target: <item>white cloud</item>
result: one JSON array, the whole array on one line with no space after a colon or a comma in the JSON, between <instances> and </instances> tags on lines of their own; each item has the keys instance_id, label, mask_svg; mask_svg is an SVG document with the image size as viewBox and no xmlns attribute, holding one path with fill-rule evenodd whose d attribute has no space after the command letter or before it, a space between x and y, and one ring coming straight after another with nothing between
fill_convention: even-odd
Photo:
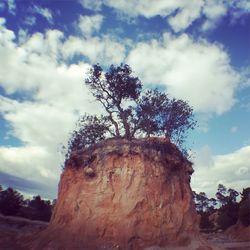
<instances>
[{"instance_id":1,"label":"white cloud","mask_svg":"<svg viewBox=\"0 0 250 250\"><path fill-rule=\"evenodd\" d=\"M38 146L24 146L22 147L0 147L0 169L4 174L8 174L17 177L22 178L24 183L19 183L20 191L23 193L25 189L30 196L31 196L38 193L44 197L51 198L55 198L57 191L57 184L59 180L60 174L60 168L57 163L60 162L60 157L52 151L50 152L45 148ZM34 186L33 195L32 195L32 191L25 188L25 181L34 183ZM20 187L24 184L24 189ZM30 188L33 186L31 183Z\"/></svg>"},{"instance_id":2,"label":"white cloud","mask_svg":"<svg viewBox=\"0 0 250 250\"><path fill-rule=\"evenodd\" d=\"M16 5L15 0L8 0L7 5L8 3L8 7L9 13L11 13L13 15L17 14L16 13Z\"/></svg>"},{"instance_id":3,"label":"white cloud","mask_svg":"<svg viewBox=\"0 0 250 250\"><path fill-rule=\"evenodd\" d=\"M5 119L12 124L12 135L18 138L23 142L27 144L32 144L33 146L37 146L49 148L52 150L56 150L59 143L64 143L67 138L67 134L72 127L74 122L77 118L76 114L73 112L75 107L67 100L64 102L72 105L67 107L67 106L63 109L61 105L62 100L58 99L59 104L56 101L50 100L50 103L47 103L40 101L33 102L29 101L20 102L5 98L2 97L0 100L1 106L1 110L3 113ZM58 86L58 95L53 97L58 98L60 91ZM51 88L48 88L48 94ZM63 123L63 126L59 125ZM63 94L66 95L65 91Z\"/></svg>"},{"instance_id":4,"label":"white cloud","mask_svg":"<svg viewBox=\"0 0 250 250\"><path fill-rule=\"evenodd\" d=\"M3 27L6 23L6 22L5 18L0 17L0 23L1 26L0 26L2 32L5 30L3 29L5 28L1 27L2 25Z\"/></svg>"},{"instance_id":5,"label":"white cloud","mask_svg":"<svg viewBox=\"0 0 250 250\"><path fill-rule=\"evenodd\" d=\"M210 147L208 145L204 145L197 153L197 155L195 159L195 164L198 166L205 166L209 168L210 167L214 165L214 161L212 153Z\"/></svg>"},{"instance_id":6,"label":"white cloud","mask_svg":"<svg viewBox=\"0 0 250 250\"><path fill-rule=\"evenodd\" d=\"M38 14L39 14L45 18L48 22L52 24L53 22L53 16L51 11L47 8L43 8L38 6L34 6L33 11Z\"/></svg>"},{"instance_id":7,"label":"white cloud","mask_svg":"<svg viewBox=\"0 0 250 250\"><path fill-rule=\"evenodd\" d=\"M41 84L44 85L51 80L50 74L53 75L57 65L57 59L59 55L60 46L61 46L60 40L63 36L62 32L55 30L50 30L44 35L40 33L35 33L25 42L18 46L14 41L16 37L14 33L2 26L0 30L1 35L0 40L0 51L2 59L0 63L0 83L7 93L11 94L16 91L34 91L36 87Z\"/></svg>"},{"instance_id":8,"label":"white cloud","mask_svg":"<svg viewBox=\"0 0 250 250\"><path fill-rule=\"evenodd\" d=\"M191 26L194 21L205 17L205 21L201 28L205 31L215 27L217 22L228 13L229 9L233 16L240 16L250 11L249 1L245 0L240 1L236 0L229 1L213 0L191 0L187 1L175 0L159 0L155 1L147 0L101 0L95 1L83 0L79 0L83 7L95 10L100 10L103 4L115 9L116 11L124 13L129 16L135 17L141 15L147 18L151 18L159 15L166 19L172 27L175 32L180 32Z\"/></svg>"},{"instance_id":9,"label":"white cloud","mask_svg":"<svg viewBox=\"0 0 250 250\"><path fill-rule=\"evenodd\" d=\"M25 42L26 41L27 41L29 34L28 36L28 31L23 29L20 29L18 32L18 36L17 34L18 39L18 43L21 44Z\"/></svg>"},{"instance_id":10,"label":"white cloud","mask_svg":"<svg viewBox=\"0 0 250 250\"><path fill-rule=\"evenodd\" d=\"M213 113L221 114L229 110L235 103L234 93L238 83L238 75L231 66L229 57L222 47L216 44L211 44L204 40L195 41L187 35L182 35L178 37L173 37L168 34L164 34L162 41L153 40L149 42L139 43L130 53L127 59L128 62L146 85L158 83L166 87L168 92L175 97L186 100L194 107L196 112Z\"/></svg>"},{"instance_id":11,"label":"white cloud","mask_svg":"<svg viewBox=\"0 0 250 250\"><path fill-rule=\"evenodd\" d=\"M48 168L47 164L51 165L56 162L51 161L52 155L42 147L30 146L23 147L12 147L10 148L0 147L0 160L1 170L15 176L19 176L19 177L34 181L38 181L39 179L44 177L54 179L52 180L58 179L59 172L55 171L56 167L55 165L53 170L54 171L50 171L50 176L44 176L45 169ZM25 171L23 170L25 165Z\"/></svg>"},{"instance_id":12,"label":"white cloud","mask_svg":"<svg viewBox=\"0 0 250 250\"><path fill-rule=\"evenodd\" d=\"M247 10L245 11L250 11L250 2L247 0L243 0L239 1L236 1L235 3L237 7L237 8Z\"/></svg>"},{"instance_id":13,"label":"white cloud","mask_svg":"<svg viewBox=\"0 0 250 250\"><path fill-rule=\"evenodd\" d=\"M181 6L180 9L175 16L170 17L168 20L170 25L171 25L175 32L178 32L184 30L190 26L194 21L200 17L202 9L203 3L203 1L191 0L193 1L188 1Z\"/></svg>"},{"instance_id":14,"label":"white cloud","mask_svg":"<svg viewBox=\"0 0 250 250\"><path fill-rule=\"evenodd\" d=\"M86 38L70 37L64 44L63 49L63 53L66 58L71 58L76 55L82 55L87 57L92 63L101 62L106 65L111 63L118 64L124 60L125 54L125 49L123 45L107 36L103 37L92 37Z\"/></svg>"},{"instance_id":15,"label":"white cloud","mask_svg":"<svg viewBox=\"0 0 250 250\"><path fill-rule=\"evenodd\" d=\"M203 9L203 13L207 18L205 21L202 26L202 30L205 31L213 29L217 26L216 25L221 18L226 15L227 11L227 6L221 2L216 1L212 0L207 0L205 4Z\"/></svg>"},{"instance_id":16,"label":"white cloud","mask_svg":"<svg viewBox=\"0 0 250 250\"><path fill-rule=\"evenodd\" d=\"M90 66L89 64L84 63L72 64L68 65L59 59L62 53L64 34L57 30L49 30L45 34L35 33L30 37L26 36L22 37L22 43L18 43L19 37L15 36L14 32L4 27L4 19L0 19L3 26L0 27L0 52L1 56L0 69L0 84L4 91L9 95L14 94L26 96L24 100L13 99L9 97L0 96L0 110L1 114L11 127L10 133L24 144L18 148L12 147L0 147L0 170L13 175L39 182L49 183L54 190L58 181L60 170L60 155L58 151L61 144L65 145L68 139L68 134L73 130L75 121L79 118L79 114L87 113L100 113L100 107L93 100L83 83L84 77Z\"/></svg>"},{"instance_id":17,"label":"white cloud","mask_svg":"<svg viewBox=\"0 0 250 250\"><path fill-rule=\"evenodd\" d=\"M24 20L24 24L29 25L27 26L32 26L36 24L36 17L34 16L27 16Z\"/></svg>"},{"instance_id":18,"label":"white cloud","mask_svg":"<svg viewBox=\"0 0 250 250\"><path fill-rule=\"evenodd\" d=\"M103 20L103 16L101 15L88 16L84 16L80 15L77 25L81 31L84 36L89 36L93 34L94 32L98 32L100 30Z\"/></svg>"},{"instance_id":19,"label":"white cloud","mask_svg":"<svg viewBox=\"0 0 250 250\"><path fill-rule=\"evenodd\" d=\"M101 9L103 2L102 0L94 0L96 1L90 0L78 0L81 5L85 8L90 9L97 11Z\"/></svg>"},{"instance_id":20,"label":"white cloud","mask_svg":"<svg viewBox=\"0 0 250 250\"><path fill-rule=\"evenodd\" d=\"M242 0L240 1L234 1L234 9L238 10L236 11L232 11L232 13L231 13L233 18L231 22L232 22L232 24L238 19L242 16L250 13L250 2L247 0Z\"/></svg>"},{"instance_id":21,"label":"white cloud","mask_svg":"<svg viewBox=\"0 0 250 250\"><path fill-rule=\"evenodd\" d=\"M194 162L194 167L195 171L192 177L192 187L195 191L200 192L206 192L210 197L215 196L216 191L219 183L225 185L226 187L235 189L238 191L242 191L243 188L249 187L250 171L249 154L250 156L250 146L246 146L239 149L229 154L221 155L212 155L210 150L207 146L197 152L198 157Z\"/></svg>"}]
</instances>

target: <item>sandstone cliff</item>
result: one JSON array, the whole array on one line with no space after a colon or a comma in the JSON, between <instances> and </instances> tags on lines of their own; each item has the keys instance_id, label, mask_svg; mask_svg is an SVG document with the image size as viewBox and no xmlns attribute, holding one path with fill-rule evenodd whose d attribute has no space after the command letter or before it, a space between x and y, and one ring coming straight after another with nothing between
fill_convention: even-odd
<instances>
[{"instance_id":1,"label":"sandstone cliff","mask_svg":"<svg viewBox=\"0 0 250 250\"><path fill-rule=\"evenodd\" d=\"M212 249L202 246L207 245L200 240L197 217L192 199L192 194L189 181L193 171L191 163L185 159L175 146L166 139L153 138L128 141L124 139L118 140L107 140L97 144L91 148L73 153L68 161L62 174L59 186L58 201L51 221L47 229L43 232L29 245L31 249L143 249L154 246L164 247L166 249L173 249L168 247L181 246L185 249Z\"/></svg>"}]
</instances>

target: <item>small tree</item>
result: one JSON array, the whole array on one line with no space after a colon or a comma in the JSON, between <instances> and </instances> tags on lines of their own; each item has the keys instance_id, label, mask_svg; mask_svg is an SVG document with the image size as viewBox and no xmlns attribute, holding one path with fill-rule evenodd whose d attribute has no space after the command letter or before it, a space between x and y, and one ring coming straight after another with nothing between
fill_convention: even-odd
<instances>
[{"instance_id":1,"label":"small tree","mask_svg":"<svg viewBox=\"0 0 250 250\"><path fill-rule=\"evenodd\" d=\"M0 192L0 211L5 215L17 215L17 214L23 203L23 196L17 191L10 187L5 190Z\"/></svg>"},{"instance_id":2,"label":"small tree","mask_svg":"<svg viewBox=\"0 0 250 250\"><path fill-rule=\"evenodd\" d=\"M210 214L214 211L214 207L215 207L217 203L215 199L213 198L208 198L205 192L195 193L197 192L193 191L193 198L196 208L196 209L199 214L204 213L204 212Z\"/></svg>"},{"instance_id":3,"label":"small tree","mask_svg":"<svg viewBox=\"0 0 250 250\"><path fill-rule=\"evenodd\" d=\"M193 199L195 203L196 209L198 213L201 217L200 218L200 228L203 229L210 229L214 227L214 224L209 220L209 216L215 211L216 200L213 198L208 198L205 192L196 193L194 190L193 192Z\"/></svg>"},{"instance_id":4,"label":"small tree","mask_svg":"<svg viewBox=\"0 0 250 250\"><path fill-rule=\"evenodd\" d=\"M137 108L137 116L140 117L138 129L140 129L145 132L147 136L154 135L158 135L167 137L171 139L175 144L181 148L184 142L186 137L186 133L189 129L193 129L196 125L193 114L193 109L185 102L183 100L171 99L167 94L160 92L156 89L154 90L148 90L140 99Z\"/></svg>"},{"instance_id":5,"label":"small tree","mask_svg":"<svg viewBox=\"0 0 250 250\"><path fill-rule=\"evenodd\" d=\"M31 219L36 220L49 221L51 217L52 212L52 208L51 203L49 200L44 200L38 195L36 196L34 196L32 200L29 203L29 207L33 209L32 210Z\"/></svg>"},{"instance_id":6,"label":"small tree","mask_svg":"<svg viewBox=\"0 0 250 250\"><path fill-rule=\"evenodd\" d=\"M67 157L70 155L71 151L83 148L109 137L118 138L125 138L129 140L139 136L164 136L169 138L184 151L183 143L186 137L187 131L194 128L196 124L193 114L193 109L184 101L170 98L168 95L157 90L149 90L142 94L142 84L138 77L133 76L131 68L126 63L118 66L111 65L106 74L99 65L94 65L90 70L87 78L85 81L95 99L100 102L107 114L100 117L87 115L83 116L77 124L77 128L72 134L68 144L68 150Z\"/></svg>"},{"instance_id":7,"label":"small tree","mask_svg":"<svg viewBox=\"0 0 250 250\"><path fill-rule=\"evenodd\" d=\"M221 205L225 205L227 203L227 199L226 196L227 190L225 186L221 184L218 185L218 186L216 195L217 199Z\"/></svg>"},{"instance_id":8,"label":"small tree","mask_svg":"<svg viewBox=\"0 0 250 250\"><path fill-rule=\"evenodd\" d=\"M224 185L220 184L219 183L217 191L216 196L218 200L221 204L223 206L229 203L236 203L236 200L239 195L239 193L235 190L231 188L227 189Z\"/></svg>"},{"instance_id":9,"label":"small tree","mask_svg":"<svg viewBox=\"0 0 250 250\"><path fill-rule=\"evenodd\" d=\"M236 200L239 194L236 190L229 188L228 190L224 185L220 184L218 186L218 190L216 194L216 196L221 205L219 212L218 223L220 227L224 230L237 222L238 218L239 205Z\"/></svg>"},{"instance_id":10,"label":"small tree","mask_svg":"<svg viewBox=\"0 0 250 250\"><path fill-rule=\"evenodd\" d=\"M130 139L133 137L133 131L131 131L131 124L129 124L129 120L133 119L132 106L124 107L124 101L136 101L139 96L141 91L142 85L140 81L137 77L132 76L132 71L130 67L125 64L121 64L120 66L116 67L112 64L109 69L106 73L103 73L103 69L98 65L94 65L92 69L90 70L89 75L85 82L88 87L90 88L91 92L97 101L101 103L107 113L109 121L111 122L114 127L114 133L115 137L121 137L121 130L125 131L123 137Z\"/></svg>"},{"instance_id":11,"label":"small tree","mask_svg":"<svg viewBox=\"0 0 250 250\"><path fill-rule=\"evenodd\" d=\"M79 150L83 148L91 145L95 143L104 139L105 139L106 135L108 131L112 134L112 130L111 132L109 128L110 126L109 121L106 116L101 116L99 119L97 116L93 116L85 114L85 115L80 118L77 123L77 129L72 132L71 137L71 138L68 143L68 154L74 150ZM66 158L70 157L66 154Z\"/></svg>"}]
</instances>

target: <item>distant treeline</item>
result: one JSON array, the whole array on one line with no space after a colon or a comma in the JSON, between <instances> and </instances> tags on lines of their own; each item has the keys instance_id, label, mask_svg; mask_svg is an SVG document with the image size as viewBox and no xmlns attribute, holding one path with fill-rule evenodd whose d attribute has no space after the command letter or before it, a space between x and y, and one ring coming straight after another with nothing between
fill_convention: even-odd
<instances>
[{"instance_id":1,"label":"distant treeline","mask_svg":"<svg viewBox=\"0 0 250 250\"><path fill-rule=\"evenodd\" d=\"M52 200L54 201L52 202L49 200L44 200L38 195L33 197L33 199L24 199L23 195L21 194L16 190L10 187L3 189L1 185L0 186L0 211L3 215L14 216L18 216L30 219L32 220L49 221L51 217L53 208L55 205L56 200Z\"/></svg>"},{"instance_id":2,"label":"distant treeline","mask_svg":"<svg viewBox=\"0 0 250 250\"><path fill-rule=\"evenodd\" d=\"M219 183L216 195L215 193L216 198L211 198L207 197L206 193L202 192L199 193L193 192L193 199L195 203L196 209L201 218L200 221L200 228L204 230L216 230L220 229L224 230L240 221L243 226L250 226L250 187L245 188L240 194L234 189L228 188ZM0 211L3 215L18 216L27 218L33 220L49 221L51 217L54 206L55 206L56 200L51 201L49 200L43 200L39 195L35 196L31 199L24 199L23 195L13 188L9 187L4 190L0 184ZM240 200L238 197L240 195Z\"/></svg>"},{"instance_id":3,"label":"distant treeline","mask_svg":"<svg viewBox=\"0 0 250 250\"><path fill-rule=\"evenodd\" d=\"M200 228L204 230L219 230L217 229L225 230L229 227L235 224L239 221L242 225L246 227L250 225L250 187L245 188L241 193L239 193L235 190L231 188L227 188L223 185L219 183L216 195L215 193L216 198L208 198L204 192L197 193L193 191L193 197L196 207L197 212L201 216L200 223ZM238 197L240 194L240 199ZM241 200L239 202L236 200Z\"/></svg>"}]
</instances>

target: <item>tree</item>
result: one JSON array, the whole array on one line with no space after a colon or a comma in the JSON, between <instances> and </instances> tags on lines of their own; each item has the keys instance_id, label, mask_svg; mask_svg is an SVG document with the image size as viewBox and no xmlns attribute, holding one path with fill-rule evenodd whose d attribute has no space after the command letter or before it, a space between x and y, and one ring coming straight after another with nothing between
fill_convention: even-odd
<instances>
[{"instance_id":1,"label":"tree","mask_svg":"<svg viewBox=\"0 0 250 250\"><path fill-rule=\"evenodd\" d=\"M236 203L237 196L239 196L239 193L235 190L231 188L227 189L224 185L220 184L219 183L217 191L216 196L218 200L221 204L223 206L229 203Z\"/></svg>"},{"instance_id":2,"label":"tree","mask_svg":"<svg viewBox=\"0 0 250 250\"><path fill-rule=\"evenodd\" d=\"M205 192L200 192L199 194L194 191L193 192L193 199L195 203L196 209L200 214L204 212L211 214L214 210L215 205L216 207L217 201L213 198L208 198Z\"/></svg>"},{"instance_id":3,"label":"tree","mask_svg":"<svg viewBox=\"0 0 250 250\"><path fill-rule=\"evenodd\" d=\"M142 84L138 77L133 76L131 68L126 63L118 66L111 65L106 74L99 65L94 65L90 70L88 76L85 81L96 101L100 102L104 109L106 114L99 117L98 116L84 115L77 124L76 128L71 135L68 145L68 157L73 150L78 150L91 145L99 141L109 137L116 138L125 138L129 140L141 136L164 136L169 138L184 151L183 143L186 137L187 131L194 128L196 124L193 113L193 109L184 101L169 97L168 95L157 90L149 90L142 93Z\"/></svg>"},{"instance_id":4,"label":"tree","mask_svg":"<svg viewBox=\"0 0 250 250\"><path fill-rule=\"evenodd\" d=\"M17 214L23 203L23 196L18 192L12 188L11 189L10 187L5 190L0 192L0 211L5 215L17 215Z\"/></svg>"},{"instance_id":5,"label":"tree","mask_svg":"<svg viewBox=\"0 0 250 250\"><path fill-rule=\"evenodd\" d=\"M227 191L226 187L224 185L220 184L218 186L216 195L217 199L221 205L225 205L227 201L226 195Z\"/></svg>"},{"instance_id":6,"label":"tree","mask_svg":"<svg viewBox=\"0 0 250 250\"><path fill-rule=\"evenodd\" d=\"M52 208L51 203L49 200L44 200L38 195L36 196L34 196L32 200L29 203L29 207L32 208L33 211L30 217L34 220L34 219L36 220L49 221L51 217L52 212Z\"/></svg>"},{"instance_id":7,"label":"tree","mask_svg":"<svg viewBox=\"0 0 250 250\"><path fill-rule=\"evenodd\" d=\"M244 226L249 226L250 224L250 187L243 189L242 193L241 194L241 200L239 206L239 219Z\"/></svg>"},{"instance_id":8,"label":"tree","mask_svg":"<svg viewBox=\"0 0 250 250\"><path fill-rule=\"evenodd\" d=\"M241 193L241 202L245 201L246 200L250 199L250 187L248 187L244 189L243 190Z\"/></svg>"},{"instance_id":9,"label":"tree","mask_svg":"<svg viewBox=\"0 0 250 250\"><path fill-rule=\"evenodd\" d=\"M239 194L236 190L229 188L228 191L229 197L228 195L228 199L227 197L228 201L230 201L234 203L236 203L236 200L239 195Z\"/></svg>"},{"instance_id":10,"label":"tree","mask_svg":"<svg viewBox=\"0 0 250 250\"><path fill-rule=\"evenodd\" d=\"M185 102L183 100L171 99L167 94L160 92L156 89L154 90L148 90L140 99L137 108L137 116L141 118L139 120L139 124L138 128L145 132L147 136L154 135L159 135L167 137L171 139L177 146L182 147L184 140L185 142L186 132L190 129L194 129L196 125L193 114L193 109Z\"/></svg>"},{"instance_id":11,"label":"tree","mask_svg":"<svg viewBox=\"0 0 250 250\"><path fill-rule=\"evenodd\" d=\"M121 137L121 130L124 130L124 134L123 137L129 139L133 136L133 132L129 123L129 119L133 119L132 110L132 106L124 107L123 105L126 100L136 101L139 96L141 91L142 85L140 81L137 77L133 77L131 68L125 64L121 64L120 66L116 67L112 64L109 69L104 75L102 68L98 65L94 65L92 69L90 70L89 75L85 82L90 89L95 99L101 103L107 113L107 117L114 127L114 133L115 137Z\"/></svg>"},{"instance_id":12,"label":"tree","mask_svg":"<svg viewBox=\"0 0 250 250\"><path fill-rule=\"evenodd\" d=\"M231 188L227 189L224 185L220 184L219 183L217 191L216 196L221 205L220 209L219 210L218 225L219 223L220 228L224 230L230 226L236 223L238 219L239 205L237 202L237 197L239 194L237 191Z\"/></svg>"},{"instance_id":13,"label":"tree","mask_svg":"<svg viewBox=\"0 0 250 250\"><path fill-rule=\"evenodd\" d=\"M209 219L209 217L215 210L214 206L216 205L216 200L213 198L208 198L205 192L200 192L199 194L194 191L193 192L193 199L195 203L196 209L198 213L200 216L200 225L199 225L201 229L210 229L214 227L214 225Z\"/></svg>"},{"instance_id":14,"label":"tree","mask_svg":"<svg viewBox=\"0 0 250 250\"><path fill-rule=\"evenodd\" d=\"M208 209L209 201L208 197L207 196L204 192L200 192L199 194L194 191L193 192L193 196L196 208L196 209L199 213L204 212Z\"/></svg>"},{"instance_id":15,"label":"tree","mask_svg":"<svg viewBox=\"0 0 250 250\"><path fill-rule=\"evenodd\" d=\"M110 125L108 120L107 117L101 116L99 119L97 116L93 116L85 114L84 116L80 117L80 118L77 123L77 129L72 132L71 137L71 138L68 143L68 152L66 156L67 159L69 156L68 154L74 150L79 150L87 146L89 146L101 140L105 139L105 135L109 130Z\"/></svg>"}]
</instances>

